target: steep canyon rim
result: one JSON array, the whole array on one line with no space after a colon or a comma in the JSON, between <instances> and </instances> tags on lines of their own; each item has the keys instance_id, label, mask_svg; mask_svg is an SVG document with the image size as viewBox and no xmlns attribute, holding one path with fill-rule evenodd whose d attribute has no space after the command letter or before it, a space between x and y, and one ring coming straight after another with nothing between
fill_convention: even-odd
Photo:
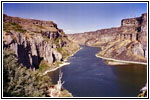
<instances>
[{"instance_id":1,"label":"steep canyon rim","mask_svg":"<svg viewBox=\"0 0 150 100\"><path fill-rule=\"evenodd\" d=\"M4 28L3 32L4 48L11 48L15 53L18 58L20 63L29 68L38 69L40 73L44 73L44 72L57 70L62 63L62 62L67 60L71 56L80 48L78 44L83 44L89 46L96 46L101 47L101 52L96 52L98 56L115 59L123 61L127 61L131 63L130 61L134 62L145 63L147 62L147 39L146 41L147 35L147 15L146 13L137 18L123 19L121 22L121 26L117 28L104 29L93 32L87 32L83 34L79 34L67 35L63 32L63 30L58 28L56 24L52 21L43 21L31 19L25 19L16 17L12 17L4 14L3 17L4 18L3 22ZM84 67L87 63L95 65L92 61L94 59L98 61L98 57L97 60L94 53L90 56L90 49L89 52L86 51L86 54L80 54L84 56L84 58L93 57L93 59L87 61L83 59ZM76 70L79 68L80 70L82 66L78 66L73 71L74 67L69 67L70 66L74 66L74 61L69 65L64 65L68 67L66 67L60 68L66 70L71 69L67 74L71 76L71 72ZM78 91L77 96L100 96L94 91L95 95L93 95L88 93L83 95L78 94L81 91ZM78 55L82 50L81 50L76 54L68 60L71 60ZM108 61L108 64L114 64L114 60L113 62ZM102 65L104 65L104 60L100 59L99 60L103 60ZM92 52L96 51L90 47L93 51ZM93 69L88 67L91 71ZM87 49L83 49L84 52ZM117 68L119 67L115 66L117 70ZM106 96L105 94L101 96ZM112 95L107 95L108 97ZM88 47L83 47L87 48L88 51ZM72 76L73 77L76 79L76 77ZM64 81L66 77L65 75ZM77 62L80 64L82 63ZM23 53L20 52L25 52ZM78 60L80 59L75 59ZM69 87L72 88L74 87ZM139 86L138 89L139 91Z\"/></svg>"},{"instance_id":2,"label":"steep canyon rim","mask_svg":"<svg viewBox=\"0 0 150 100\"><path fill-rule=\"evenodd\" d=\"M131 87L126 92L122 92L120 91L120 97L132 96L135 97L138 95L140 89L146 84L147 80L147 14L142 14L142 16L140 17L128 19L123 19L121 22L121 27L117 28L104 29L95 31L93 32L89 32L74 34L70 34L68 35L70 39L77 43L82 45L86 45L92 47L100 47L102 50L98 53L97 51L97 54L92 54L94 55L101 58L106 60L107 64L112 65L112 70L113 68L116 70L121 70L125 68L123 67L126 67L128 71L132 69L131 73L136 70L138 65L139 66L139 70L140 72L140 67L140 66L144 66L142 67L141 68L145 70L142 75L141 73L142 78L138 81L136 80L137 84L140 81L142 81L143 86L141 85L134 93L130 91ZM87 83L90 81L86 82L81 82L80 78L79 79L77 77L78 75L76 76L73 75L71 69L75 71L76 69L72 68L76 66L78 66L76 68L80 66L78 65L73 62L76 59L80 59L75 56L74 60L72 60L73 58L70 60L72 63L63 68L61 68L63 73L68 75L69 71L71 76L64 76L64 81L67 81L66 86L64 83L64 87L70 91L75 96L79 97L96 96L100 96L100 94L95 94L97 93L96 90L92 89L92 91L96 91L94 92L89 92L91 91L86 88L93 86L90 85L85 88L83 88L84 84L82 83ZM111 90L111 93L107 95L104 93L101 94L102 98L103 97L115 97L119 96L117 93L119 94L119 92L114 93L114 95L113 95ZM131 74L122 72L122 75L119 75L125 78L123 75L129 74L129 78ZM77 86L72 82L75 82L80 80L81 84L77 83L75 83L79 85ZM133 79L129 79L128 81L129 81L133 80L136 75L133 75ZM126 85L133 84L132 82L128 83L124 86L126 87ZM87 65L85 64L83 65L80 63L84 63L82 62L78 62L83 66L81 67L85 66ZM78 89L83 87L82 92ZM86 63L91 62L89 61L85 61L85 63ZM124 94L128 91L129 94ZM137 73L137 77L136 79L139 77ZM71 87L72 85L74 86L76 87ZM139 25L139 21L140 19L140 23ZM110 35L110 34L110 33L114 35ZM133 85L137 85L136 83ZM97 92L101 93L101 91ZM79 76L80 77L80 72L79 74ZM71 78L74 77L75 79ZM86 53L89 54L89 52ZM90 65L90 64L86 64L88 65ZM122 89L124 88L125 89L123 86ZM89 55L85 56L86 57Z\"/></svg>"},{"instance_id":3,"label":"steep canyon rim","mask_svg":"<svg viewBox=\"0 0 150 100\"><path fill-rule=\"evenodd\" d=\"M80 33L74 34L70 34L68 35L71 41L72 40L82 45L84 45L94 47L100 47L101 49L101 51L95 55L98 57L106 60L107 64L112 65L118 65L125 66L129 65L131 67L130 65L138 64L142 66L144 65L145 67L146 68L148 67L147 62L148 57L147 42L147 13L144 13L146 14L142 14L140 17L125 19L124 18L121 22L121 26L119 27L104 29L99 30L95 31ZM147 75L148 70L146 69L146 77ZM146 83L148 81L145 81L145 85ZM148 80L147 79L145 76L146 80Z\"/></svg>"},{"instance_id":4,"label":"steep canyon rim","mask_svg":"<svg viewBox=\"0 0 150 100\"><path fill-rule=\"evenodd\" d=\"M64 85L63 85L68 91L72 93L73 96L78 97L136 97L138 94L140 89L145 85L147 78L147 72L146 65L131 64L125 65L109 65L105 64L105 60L96 57L95 55L98 51L99 53L100 48L91 47L85 46L81 46L84 48L83 49L79 51L67 61L71 63L55 71L54 73L58 73L61 70L63 73L63 77L62 81L65 81ZM56 75L58 78L58 74L54 74L56 78ZM55 82L57 82L57 80L55 77ZM88 54L88 55L85 54L89 53Z\"/></svg>"},{"instance_id":5,"label":"steep canyon rim","mask_svg":"<svg viewBox=\"0 0 150 100\"><path fill-rule=\"evenodd\" d=\"M133 61L137 62L146 63L147 61L147 21L147 13L144 14L143 13L140 17L125 19L124 18L121 22L121 26L119 27L104 29L99 30L95 31L88 32L75 34L70 34L68 35L70 40L74 40L73 41L78 43L78 44L90 46L95 47L101 47L101 52L98 53L97 56L105 57L106 58L110 58L118 60Z\"/></svg>"}]
</instances>

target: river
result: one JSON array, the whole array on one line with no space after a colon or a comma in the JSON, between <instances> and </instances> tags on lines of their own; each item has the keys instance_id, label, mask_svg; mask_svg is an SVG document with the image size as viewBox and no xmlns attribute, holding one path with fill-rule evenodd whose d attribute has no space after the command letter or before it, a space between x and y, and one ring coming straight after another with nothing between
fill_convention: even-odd
<instances>
[{"instance_id":1,"label":"river","mask_svg":"<svg viewBox=\"0 0 150 100\"><path fill-rule=\"evenodd\" d=\"M147 77L147 71L146 66L142 65L132 64L133 65L128 65L112 66L105 64L105 60L96 57L95 54L99 52L100 48L84 46L81 47L84 48L79 51L67 61L72 63L61 68L62 73L63 71L63 76L62 81L66 81L65 82L62 86L68 90L68 91L72 93L73 96L78 97L135 97L139 94L139 90L145 85Z\"/></svg>"}]
</instances>

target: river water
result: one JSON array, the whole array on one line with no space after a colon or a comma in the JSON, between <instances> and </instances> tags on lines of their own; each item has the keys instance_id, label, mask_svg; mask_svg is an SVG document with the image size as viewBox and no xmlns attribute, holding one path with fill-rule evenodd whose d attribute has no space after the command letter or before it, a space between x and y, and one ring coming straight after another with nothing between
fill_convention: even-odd
<instances>
[{"instance_id":1,"label":"river water","mask_svg":"<svg viewBox=\"0 0 150 100\"><path fill-rule=\"evenodd\" d=\"M105 64L105 60L96 57L95 54L99 52L100 48L84 46L81 47L84 48L79 51L67 61L71 63L72 64L64 66L60 70L63 72L63 76L62 81L66 81L65 82L63 86L65 88L70 92L71 92L73 96L78 97L137 97L138 94L140 89L145 85L147 77L147 71L146 66L142 65L135 65L137 64L130 65L112 66Z\"/></svg>"}]
</instances>

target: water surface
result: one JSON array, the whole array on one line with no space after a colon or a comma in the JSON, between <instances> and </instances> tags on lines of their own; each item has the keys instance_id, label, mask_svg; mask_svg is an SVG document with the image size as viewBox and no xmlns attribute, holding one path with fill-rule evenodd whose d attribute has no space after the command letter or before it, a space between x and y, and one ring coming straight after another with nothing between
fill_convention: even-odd
<instances>
[{"instance_id":1,"label":"water surface","mask_svg":"<svg viewBox=\"0 0 150 100\"><path fill-rule=\"evenodd\" d=\"M78 97L137 97L138 94L140 89L145 85L146 81L146 66L140 65L135 65L137 64L132 65L112 66L106 65L104 60L96 57L95 54L99 52L100 50L100 48L82 46L83 49L82 49L69 59L69 62L72 64L62 67L61 70L63 73L63 79L61 80L65 81L64 85L62 86L65 88L75 96Z\"/></svg>"}]
</instances>

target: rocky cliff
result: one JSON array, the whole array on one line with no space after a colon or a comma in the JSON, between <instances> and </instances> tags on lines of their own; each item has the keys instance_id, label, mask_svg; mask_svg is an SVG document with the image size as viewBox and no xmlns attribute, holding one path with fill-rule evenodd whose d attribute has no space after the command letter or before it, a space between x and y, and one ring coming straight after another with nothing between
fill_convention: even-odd
<instances>
[{"instance_id":1,"label":"rocky cliff","mask_svg":"<svg viewBox=\"0 0 150 100\"><path fill-rule=\"evenodd\" d=\"M91 32L80 33L76 34L70 34L68 35L70 39L80 44L84 45L101 47L102 51L97 54L100 56L101 56L113 58L121 60L135 61L142 62L146 62L147 60L147 15L146 13L139 17L135 18L123 19L121 22L121 26L119 27L112 28L99 30Z\"/></svg>"},{"instance_id":2,"label":"rocky cliff","mask_svg":"<svg viewBox=\"0 0 150 100\"><path fill-rule=\"evenodd\" d=\"M17 17L14 17L8 16L4 14L3 17L3 48L11 48L15 53L18 58L20 63L21 63L29 68L38 68L41 62L43 61L49 64L51 64L55 62L59 62L64 60L78 49L79 49L79 46L68 39L67 34L66 36L62 29L59 29L55 23L51 21L45 21L30 19L25 19Z\"/></svg>"}]
</instances>

